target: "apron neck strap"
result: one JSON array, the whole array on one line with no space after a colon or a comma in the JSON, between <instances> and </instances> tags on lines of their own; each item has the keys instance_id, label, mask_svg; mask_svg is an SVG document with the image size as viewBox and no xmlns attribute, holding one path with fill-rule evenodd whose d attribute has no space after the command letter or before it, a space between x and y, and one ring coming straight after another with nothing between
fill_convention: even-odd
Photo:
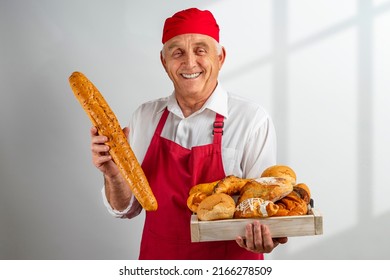
<instances>
[{"instance_id":1,"label":"apron neck strap","mask_svg":"<svg viewBox=\"0 0 390 280\"><path fill-rule=\"evenodd\" d=\"M216 112L216 117L214 122L213 125L213 133L212 133L214 137L213 142L214 144L219 143L217 144L221 143L223 133L224 121L224 117L221 115L217 113Z\"/></svg>"},{"instance_id":2,"label":"apron neck strap","mask_svg":"<svg viewBox=\"0 0 390 280\"><path fill-rule=\"evenodd\" d=\"M161 117L156 129L155 134L158 134L156 135L160 136L163 129L166 121L169 114L169 112L167 108L166 107Z\"/></svg>"}]
</instances>

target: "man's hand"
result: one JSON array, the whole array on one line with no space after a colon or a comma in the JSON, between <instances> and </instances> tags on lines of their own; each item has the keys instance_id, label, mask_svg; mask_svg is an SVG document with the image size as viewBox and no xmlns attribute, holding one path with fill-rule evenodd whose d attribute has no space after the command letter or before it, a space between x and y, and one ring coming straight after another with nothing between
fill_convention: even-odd
<instances>
[{"instance_id":1,"label":"man's hand","mask_svg":"<svg viewBox=\"0 0 390 280\"><path fill-rule=\"evenodd\" d=\"M92 127L90 130L91 140L91 145L92 159L93 163L105 176L110 177L114 177L119 174L119 170L115 163L113 162L112 158L109 153L110 147L104 143L108 142L108 137L99 135L96 127ZM127 139L129 134L129 128L125 127L123 130Z\"/></svg>"},{"instance_id":2,"label":"man's hand","mask_svg":"<svg viewBox=\"0 0 390 280\"><path fill-rule=\"evenodd\" d=\"M284 244L288 241L288 237L276 238L272 238L271 234L267 225L262 224L258 221L256 221L252 224L247 224L246 229L245 239L240 236L236 238L237 244L242 248L254 253L271 253L275 247L276 247L280 244Z\"/></svg>"},{"instance_id":3,"label":"man's hand","mask_svg":"<svg viewBox=\"0 0 390 280\"><path fill-rule=\"evenodd\" d=\"M128 207L132 194L129 187L120 173L119 169L112 159L109 153L110 147L105 143L108 141L108 137L99 135L96 127L90 128L91 142L92 160L94 165L104 174L105 181L105 191L106 197L112 208L118 210L122 210ZM129 132L129 128L122 129L125 134L126 138L128 138Z\"/></svg>"}]
</instances>

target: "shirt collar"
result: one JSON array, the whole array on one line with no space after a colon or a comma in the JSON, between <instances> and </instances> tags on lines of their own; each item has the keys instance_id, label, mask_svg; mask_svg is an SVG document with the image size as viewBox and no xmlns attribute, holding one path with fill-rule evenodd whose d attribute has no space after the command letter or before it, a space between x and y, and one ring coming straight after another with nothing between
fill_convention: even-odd
<instances>
[{"instance_id":1,"label":"shirt collar","mask_svg":"<svg viewBox=\"0 0 390 280\"><path fill-rule=\"evenodd\" d=\"M218 82L217 87L202 107L202 108L193 114L191 115L195 115L200 113L207 109L211 110L227 118L228 116L228 94ZM169 111L181 118L185 118L184 117L173 92L168 98L167 107Z\"/></svg>"}]
</instances>

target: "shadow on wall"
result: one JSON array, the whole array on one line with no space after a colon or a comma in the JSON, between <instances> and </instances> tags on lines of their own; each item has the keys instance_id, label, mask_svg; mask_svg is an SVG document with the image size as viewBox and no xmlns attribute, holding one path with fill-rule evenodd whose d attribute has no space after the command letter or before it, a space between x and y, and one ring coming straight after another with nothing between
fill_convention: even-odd
<instances>
[{"instance_id":1,"label":"shadow on wall","mask_svg":"<svg viewBox=\"0 0 390 280\"><path fill-rule=\"evenodd\" d=\"M283 254L275 253L276 259L350 259L354 260L363 259L379 259L390 258L390 250L386 233L390 232L390 211L380 215L374 215L374 190L371 186L374 181L373 135L372 130L374 122L373 112L374 94L373 90L374 84L373 76L374 24L376 17L390 10L390 1L374 7L370 1L360 0L357 4L357 11L355 16L346 19L290 45L288 43L288 8L287 1L274 1L273 6L273 53L236 68L229 72L224 74L224 79L230 80L269 63L273 66L273 90L272 94L275 106L274 111L278 113L273 116L280 129L277 134L279 139L289 139L288 125L289 121L289 97L288 80L289 56L294 53L346 30L350 28L356 28L357 32L357 89L356 93L358 102L357 122L357 164L352 167L357 169L357 205L365 205L356 209L358 220L357 225L337 234L327 237L326 226L319 242L303 251L285 252ZM283 141L278 144L278 149L283 157L289 154L289 141ZM348 219L340 215L340 221L329 221L335 225L343 223L343 219ZM289 242L294 243L294 237ZM287 163L289 159L283 158Z\"/></svg>"},{"instance_id":2,"label":"shadow on wall","mask_svg":"<svg viewBox=\"0 0 390 280\"><path fill-rule=\"evenodd\" d=\"M283 254L278 254L277 259L290 260L296 259L301 260L311 259L314 260L377 260L390 259L388 237L386 233L390 233L390 225L388 222L390 219L390 211L373 219L368 219L347 230L327 238L326 226L322 237L318 236L322 240L314 245L293 253L289 252L283 252ZM293 237L289 239L289 243L294 243L295 238ZM344 217L340 216L339 224L343 222ZM311 238L316 238L316 236L312 236ZM295 237L299 238L303 237Z\"/></svg>"}]
</instances>

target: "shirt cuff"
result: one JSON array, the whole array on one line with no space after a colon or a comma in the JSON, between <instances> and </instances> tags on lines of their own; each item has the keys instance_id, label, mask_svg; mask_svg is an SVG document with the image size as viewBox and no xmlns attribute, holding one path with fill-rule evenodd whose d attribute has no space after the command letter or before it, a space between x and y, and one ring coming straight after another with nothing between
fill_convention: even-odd
<instances>
[{"instance_id":1,"label":"shirt cuff","mask_svg":"<svg viewBox=\"0 0 390 280\"><path fill-rule=\"evenodd\" d=\"M134 195L131 197L130 202L127 208L121 211L112 208L112 207L108 201L105 193L105 189L104 185L101 192L102 194L103 202L107 209L109 213L113 216L117 218L132 218L136 216L141 212L142 208L137 200L136 200Z\"/></svg>"}]
</instances>

